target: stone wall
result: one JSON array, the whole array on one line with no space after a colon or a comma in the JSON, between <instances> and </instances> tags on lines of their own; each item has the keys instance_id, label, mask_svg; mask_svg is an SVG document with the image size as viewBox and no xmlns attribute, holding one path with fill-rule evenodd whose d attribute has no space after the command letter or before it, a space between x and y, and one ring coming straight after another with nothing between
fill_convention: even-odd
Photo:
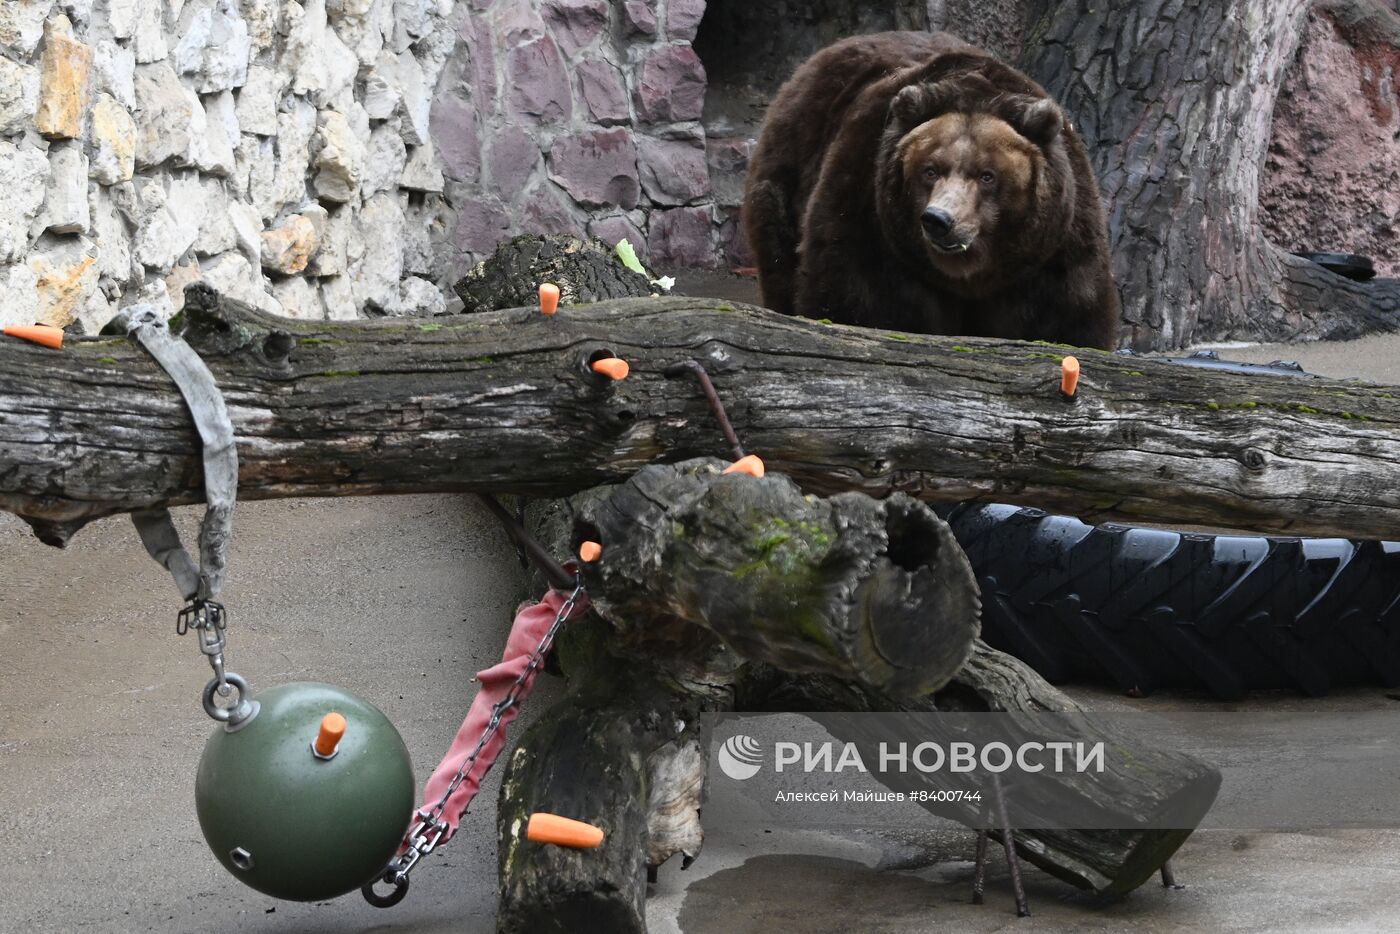
<instances>
[{"instance_id":1,"label":"stone wall","mask_svg":"<svg viewBox=\"0 0 1400 934\"><path fill-rule=\"evenodd\" d=\"M0 323L39 321L96 331L120 307L142 300L177 309L186 283L202 278L261 307L295 317L352 317L366 313L430 313L445 307L431 239L443 213L441 167L428 132L432 91L455 41L451 0L0 0Z\"/></svg>"}]
</instances>

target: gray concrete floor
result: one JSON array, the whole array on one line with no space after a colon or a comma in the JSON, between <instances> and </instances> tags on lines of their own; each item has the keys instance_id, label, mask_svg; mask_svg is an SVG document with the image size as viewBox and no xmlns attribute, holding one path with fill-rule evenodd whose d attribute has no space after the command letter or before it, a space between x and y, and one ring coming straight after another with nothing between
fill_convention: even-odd
<instances>
[{"instance_id":1,"label":"gray concrete floor","mask_svg":"<svg viewBox=\"0 0 1400 934\"><path fill-rule=\"evenodd\" d=\"M0 514L0 878L0 932L95 931L489 931L495 898L494 780L489 780L466 832L416 870L410 898L390 912L376 911L354 897L310 905L279 903L241 887L214 862L201 839L193 808L193 772L210 725L197 703L208 670L190 638L172 632L177 597L164 572L146 557L129 522L112 518L87 529L63 552L40 545L16 519ZM771 931L840 932L997 931L1370 931L1396 929L1400 915L1400 833L1385 831L1294 833L1203 832L1189 841L1177 859L1184 892L1145 887L1127 898L1102 904L1031 871L1032 919L1016 920L1003 870L993 869L986 907L967 904L972 836L961 829L934 829L898 839L722 823L710 827L704 855L689 871L664 866L648 905L653 932L696 934ZM325 680L358 692L383 708L405 736L421 781L455 730L472 696L471 673L497 658L514 605L525 593L513 551L468 499L449 496L240 504L226 600L232 612L230 664L258 687L296 680ZM1400 383L1400 336L1339 345L1230 350L1229 356L1262 361L1294 357L1318 372ZM1379 689L1319 700L1264 696L1249 704L1393 706ZM1090 705L1195 706L1206 702L1162 696L1131 702L1098 689L1074 689ZM526 715L544 708L558 684L546 679ZM182 509L180 519L190 539L198 513ZM923 866L889 872L879 865Z\"/></svg>"}]
</instances>

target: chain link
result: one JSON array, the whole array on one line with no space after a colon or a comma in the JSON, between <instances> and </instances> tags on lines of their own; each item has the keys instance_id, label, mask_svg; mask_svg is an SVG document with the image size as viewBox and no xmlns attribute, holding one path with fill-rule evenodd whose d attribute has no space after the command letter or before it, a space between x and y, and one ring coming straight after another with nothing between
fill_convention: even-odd
<instances>
[{"instance_id":1,"label":"chain link","mask_svg":"<svg viewBox=\"0 0 1400 934\"><path fill-rule=\"evenodd\" d=\"M542 666L557 635L572 614L584 589L581 577L576 575L575 587L558 611L555 619L531 654L526 666L507 691L505 696L492 707L491 716L476 745L457 769L442 796L426 813L418 811L406 837L406 850L392 860L377 881L394 886L396 891L385 897L373 892L372 883L363 888L364 897L373 904L384 907L397 903L407 889L408 874L421 858L432 851L442 840L450 827L442 816L451 797L471 772L480 753L499 728L505 713L519 705L522 693L533 674Z\"/></svg>"}]
</instances>

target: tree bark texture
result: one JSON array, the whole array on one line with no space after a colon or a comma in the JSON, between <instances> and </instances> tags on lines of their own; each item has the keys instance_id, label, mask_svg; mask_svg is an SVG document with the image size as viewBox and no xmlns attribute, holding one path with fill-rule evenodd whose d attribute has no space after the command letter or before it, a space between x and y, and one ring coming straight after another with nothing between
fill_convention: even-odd
<instances>
[{"instance_id":1,"label":"tree bark texture","mask_svg":"<svg viewBox=\"0 0 1400 934\"><path fill-rule=\"evenodd\" d=\"M1031 5L1023 65L1062 104L1086 142L1106 203L1115 274L1123 299L1124 341L1136 349L1178 348L1205 341L1345 338L1400 327L1400 280L1351 281L1277 248L1264 237L1259 220L1260 178L1271 137L1274 106L1284 73L1297 51L1306 15L1315 0L1036 0ZM1368 0L1316 0L1344 15L1379 8Z\"/></svg>"},{"instance_id":2,"label":"tree bark texture","mask_svg":"<svg viewBox=\"0 0 1400 934\"><path fill-rule=\"evenodd\" d=\"M1074 712L1080 708L1023 664L978 642L948 684L933 696L899 696L831 675L795 674L754 658L776 657L756 633L735 639L739 651L721 644L696 616L693 606L666 597L669 587L643 588L634 576L595 568L588 577L595 616L569 627L559 641L559 659L570 685L568 696L523 735L507 766L499 810L503 930L524 930L582 906L617 931L639 931L643 867L655 867L678 852L688 864L698 853L703 837L699 819L708 738L692 733L698 711L753 710ZM575 548L581 534L605 534L604 562L633 560L640 542L655 541L655 531L680 524L699 550L708 542L719 555L730 553L730 540L686 519L695 505L670 495L680 478L693 477L710 461L644 470L625 485L601 488L543 506L534 516L538 536L556 554ZM1145 881L1191 832L1184 830L1028 830L1017 834L1027 858L1072 885L1105 893L1124 893ZM1189 787L1209 803L1218 776L1202 764L1165 750L1145 754L1131 785L1135 803L1146 805ZM589 853L552 852L519 840L520 824L532 810L552 810L599 824L610 832L602 850ZM1080 778L1087 796L1108 794L1109 785L1092 774ZM749 477L728 477L716 482L753 489L764 483ZM638 507L638 498L655 500L657 509ZM966 813L946 815L975 824ZM712 559L700 554L701 569ZM615 517L599 521L600 510Z\"/></svg>"},{"instance_id":3,"label":"tree bark texture","mask_svg":"<svg viewBox=\"0 0 1400 934\"><path fill-rule=\"evenodd\" d=\"M1060 397L1060 360L1069 348L994 340L961 340L832 326L706 299L630 299L568 309L548 318L529 308L423 321L313 322L267 317L195 286L187 296L188 338L209 364L228 401L239 452L241 498L461 491L558 495L625 479L645 465L725 452L727 448L695 383L662 375L677 360L696 357L709 368L745 446L810 492L906 493L924 501L988 499L1058 509L1088 519L1118 517L1384 539L1400 535L1400 399L1388 388L1316 379L1270 378L1204 371L1136 358L1080 350L1084 373L1075 405ZM182 401L165 373L127 338L87 338L54 351L12 340L0 341L0 506L28 520L44 540L58 545L90 520L139 508L198 501L202 496L198 437ZM632 363L632 375L617 383L591 372L587 362L599 354L620 354Z\"/></svg>"}]
</instances>

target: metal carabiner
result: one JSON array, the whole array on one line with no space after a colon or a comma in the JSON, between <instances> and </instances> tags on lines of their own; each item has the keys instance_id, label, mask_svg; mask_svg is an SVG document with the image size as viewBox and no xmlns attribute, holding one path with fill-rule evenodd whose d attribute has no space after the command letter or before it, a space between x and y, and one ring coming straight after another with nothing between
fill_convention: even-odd
<instances>
[{"instance_id":1,"label":"metal carabiner","mask_svg":"<svg viewBox=\"0 0 1400 934\"><path fill-rule=\"evenodd\" d=\"M375 908L390 908L401 902L408 892L410 882L408 874L391 867L380 877L362 886L361 891L365 901ZM395 887L387 895L381 895L375 891L374 886L380 883L386 883Z\"/></svg>"},{"instance_id":2,"label":"metal carabiner","mask_svg":"<svg viewBox=\"0 0 1400 934\"><path fill-rule=\"evenodd\" d=\"M406 849L392 859L378 878L362 886L361 892L366 901L374 907L385 908L394 906L404 898L409 886L409 873L423 856L431 852L442 840L448 829L447 823L435 817L418 814L405 837ZM380 895L373 888L379 882L395 886L395 890L387 895Z\"/></svg>"}]
</instances>

